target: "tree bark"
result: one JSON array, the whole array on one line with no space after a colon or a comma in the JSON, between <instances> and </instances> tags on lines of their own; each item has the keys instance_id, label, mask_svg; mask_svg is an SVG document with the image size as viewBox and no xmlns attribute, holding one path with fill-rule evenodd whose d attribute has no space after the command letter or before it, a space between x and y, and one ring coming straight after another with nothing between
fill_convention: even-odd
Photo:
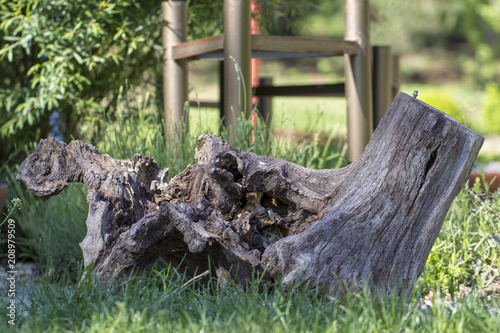
<instances>
[{"instance_id":1,"label":"tree bark","mask_svg":"<svg viewBox=\"0 0 500 333\"><path fill-rule=\"evenodd\" d=\"M342 286L361 287L368 283L370 287L388 293L394 290L399 294L408 294L421 273L452 201L468 178L474 161L484 139L452 118L424 103L400 92L383 118L359 161L339 170L312 170L276 158L239 151L216 136L201 135L195 154L196 163L174 177L168 185L164 180L168 169L160 169L152 158L136 155L128 160L116 160L107 155L101 155L95 147L76 140L67 145L52 138L41 141L36 150L21 165L18 176L34 194L45 200L59 193L71 182L84 182L88 188L89 213L87 220L87 235L81 243L85 266L92 264L96 275L103 278L118 279L129 274L133 268L147 272L159 257L193 275L209 270L222 279L230 277L239 282L249 281L253 271L265 272L268 279L283 278L286 285L308 282L310 286L321 286L329 294L336 295Z\"/></svg>"}]
</instances>

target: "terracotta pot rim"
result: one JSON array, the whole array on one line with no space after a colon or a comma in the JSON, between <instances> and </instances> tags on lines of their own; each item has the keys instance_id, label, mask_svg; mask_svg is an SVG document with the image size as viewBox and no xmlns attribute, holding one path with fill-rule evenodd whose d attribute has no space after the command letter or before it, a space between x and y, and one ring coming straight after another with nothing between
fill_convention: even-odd
<instances>
[{"instance_id":1,"label":"terracotta pot rim","mask_svg":"<svg viewBox=\"0 0 500 333\"><path fill-rule=\"evenodd\" d=\"M471 174L482 175L482 174L489 175L500 175L500 171L479 172L473 171L472 170Z\"/></svg>"},{"instance_id":2,"label":"terracotta pot rim","mask_svg":"<svg viewBox=\"0 0 500 333\"><path fill-rule=\"evenodd\" d=\"M491 192L497 191L499 189L500 185L500 171L494 172L485 172L479 173L475 171L472 171L469 178L469 187L473 186L477 178L479 178L481 183L481 186L484 190L485 184L485 182L489 184L489 188ZM494 177L496 179L493 181Z\"/></svg>"}]
</instances>

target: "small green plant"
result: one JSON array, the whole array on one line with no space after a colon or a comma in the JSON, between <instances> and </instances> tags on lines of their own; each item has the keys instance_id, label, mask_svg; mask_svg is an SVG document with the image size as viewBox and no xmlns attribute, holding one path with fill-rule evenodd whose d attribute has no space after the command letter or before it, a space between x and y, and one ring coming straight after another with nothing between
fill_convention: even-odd
<instances>
[{"instance_id":1,"label":"small green plant","mask_svg":"<svg viewBox=\"0 0 500 333\"><path fill-rule=\"evenodd\" d=\"M21 199L17 198L15 198L11 200L11 204L13 205L7 205L8 212L6 216L0 225L0 229L4 223L8 221L8 220L11 216L16 210L20 210L22 206L22 202Z\"/></svg>"},{"instance_id":2,"label":"small green plant","mask_svg":"<svg viewBox=\"0 0 500 333\"><path fill-rule=\"evenodd\" d=\"M86 201L86 187L82 184L71 184L60 194L44 202L29 192L24 185L14 179L18 168L11 168L7 181L10 191L23 202L23 209L16 211L16 223L19 228L17 239L17 244L20 251L20 259L38 262L43 265L48 265L48 271L58 267L66 267L69 262L82 259L82 254L78 245L86 234L85 222L88 210L88 205Z\"/></svg>"},{"instance_id":3,"label":"small green plant","mask_svg":"<svg viewBox=\"0 0 500 333\"><path fill-rule=\"evenodd\" d=\"M429 256L426 266L425 276L420 279L428 289L436 290L440 289L451 296L463 294L468 290L475 290L498 284L500 280L496 272L500 264L500 259L498 255L500 247L500 192L491 193L482 191L478 180L473 188L465 188L457 197L451 207L444 221L443 228L439 235Z\"/></svg>"}]
</instances>

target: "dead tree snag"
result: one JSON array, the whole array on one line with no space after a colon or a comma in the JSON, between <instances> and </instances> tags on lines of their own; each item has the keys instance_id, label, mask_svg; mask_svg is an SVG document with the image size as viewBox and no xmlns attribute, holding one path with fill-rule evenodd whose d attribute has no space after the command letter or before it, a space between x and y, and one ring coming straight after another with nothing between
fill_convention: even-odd
<instances>
[{"instance_id":1,"label":"dead tree snag","mask_svg":"<svg viewBox=\"0 0 500 333\"><path fill-rule=\"evenodd\" d=\"M150 158L137 155L127 160L116 160L107 155L102 155L92 146L75 140L67 145L54 139L42 140L36 150L21 165L18 176L36 195L44 199L57 194L71 182L84 182L88 188L89 213L87 220L87 234L81 245L86 266L94 262L94 274L105 278L120 277L129 274L132 268L147 271L159 257L192 273L208 270L208 256L214 273L221 278L229 276L242 282L250 278L252 270L263 271L265 267L270 278L282 277L287 284L305 281L324 287L328 293L335 294L341 284L362 286L367 280L371 287L388 292L394 288L400 293L408 293L421 272L453 199L468 178L483 138L450 117L414 98L400 92L384 116L360 160L340 170L311 170L282 160L239 151L215 136L201 135L195 156L196 162L166 184L164 179L167 169L161 169Z\"/></svg>"}]
</instances>

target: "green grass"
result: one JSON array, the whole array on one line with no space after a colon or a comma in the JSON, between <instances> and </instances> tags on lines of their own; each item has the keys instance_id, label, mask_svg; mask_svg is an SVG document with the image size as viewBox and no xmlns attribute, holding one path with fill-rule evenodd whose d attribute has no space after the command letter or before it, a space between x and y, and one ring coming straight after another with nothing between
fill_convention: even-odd
<instances>
[{"instance_id":1,"label":"green grass","mask_svg":"<svg viewBox=\"0 0 500 333\"><path fill-rule=\"evenodd\" d=\"M195 282L189 282L173 269L168 268L161 270L154 270L149 277L133 277L116 285L93 283L86 279L78 285L65 275L56 283L43 280L30 287L19 285L24 301L18 307L18 325L22 332L334 332L499 332L500 322L499 303L498 299L489 300L470 296L452 304L439 298L430 304L423 304L417 294L408 300L375 295L366 290L359 293L350 293L346 299L340 300L331 298L325 299L318 290L291 289L286 293L280 283L273 285L263 292L259 292L258 279L245 289L230 282L222 286L213 278L207 287L198 287ZM0 325L4 330L10 328L3 319ZM6 301L0 300L0 306L5 309Z\"/></svg>"},{"instance_id":2,"label":"green grass","mask_svg":"<svg viewBox=\"0 0 500 333\"><path fill-rule=\"evenodd\" d=\"M344 98L312 97L274 97L273 102L273 121L271 125L272 130L288 134L293 131L297 133L314 132L322 133L328 136L333 135L339 138L345 137L347 132L347 124L346 103ZM291 63L269 60L262 60L262 77L267 73L273 73L273 84L278 86L308 84L329 84L339 82L343 80L342 76L336 75L330 70L327 74L316 67L322 62L315 59L302 59L302 61ZM217 64L209 62L190 63L190 101L216 101L219 94L218 89ZM197 108L190 108L191 135L199 126L211 128L215 133L219 127L219 109ZM323 59L336 66L341 68L343 74L343 58L329 58Z\"/></svg>"},{"instance_id":3,"label":"green grass","mask_svg":"<svg viewBox=\"0 0 500 333\"><path fill-rule=\"evenodd\" d=\"M218 133L221 124L220 117L220 109L190 107L190 116L189 121L190 125L189 132L191 136L195 136L197 134L201 131L205 131L211 133Z\"/></svg>"},{"instance_id":4,"label":"green grass","mask_svg":"<svg viewBox=\"0 0 500 333\"><path fill-rule=\"evenodd\" d=\"M479 289L494 285L500 286L499 268L500 264L500 192L491 193L481 191L479 182L471 189L465 188L454 201L445 219L442 230L439 235L428 258L424 275L420 280L426 289L425 294L431 289L435 291L439 288L448 295L451 299Z\"/></svg>"},{"instance_id":5,"label":"green grass","mask_svg":"<svg viewBox=\"0 0 500 333\"><path fill-rule=\"evenodd\" d=\"M273 107L274 115L272 128L279 131L285 131L290 128L299 133L306 132L314 132L325 133L340 138L346 137L347 133L347 121L346 104L345 99L337 98L309 98L273 98Z\"/></svg>"},{"instance_id":6,"label":"green grass","mask_svg":"<svg viewBox=\"0 0 500 333\"><path fill-rule=\"evenodd\" d=\"M24 300L18 309L19 327L24 332L88 332L147 332L151 331L210 332L406 332L410 331L441 332L496 332L500 328L499 297L477 295L482 288L500 283L498 274L500 239L500 194L482 193L479 188L465 189L458 195L445 220L443 228L430 254L428 263L411 299L401 301L393 297L372 295L368 290L350 295L343 301L322 298L317 290L292 289L287 294L279 283L259 294L256 281L246 290L230 283L222 286L213 281L209 287L203 288L188 282L173 269L158 265L149 277L131 278L116 286L86 281L78 283L83 264L78 243L84 238L87 209L85 186L73 183L60 194L43 203L27 192L23 185L14 182L16 165L1 172L8 175L9 196L23 199L23 209L13 214L19 228L17 240L24 259L39 261L44 268L33 284L19 281L17 290ZM170 177L181 171L188 163L192 163L197 137L201 132L215 130L200 121L178 145L160 135L162 126L155 118L138 113L135 117L124 118L106 127L106 131L95 137L97 149L116 158L129 158L135 153L154 156L161 166L171 168ZM280 138L267 141L264 127L255 129L255 142L251 143L252 129L247 121L241 120L237 136L231 141L237 148L263 155L270 155L314 168L329 168L345 166L345 149L332 133L322 146L319 134L311 141L304 140L298 143ZM431 291L437 295L431 307L426 308L422 298ZM10 328L5 319L0 324L0 331ZM1 297L0 306L5 309L8 299Z\"/></svg>"},{"instance_id":7,"label":"green grass","mask_svg":"<svg viewBox=\"0 0 500 333\"><path fill-rule=\"evenodd\" d=\"M332 135L338 138L346 137L347 133L347 119L345 99L333 98L315 98L311 99L303 98L273 98L273 120L271 126L272 130L279 133L288 134L295 132L301 134L313 132L324 133L328 136ZM219 113L219 109L203 108L195 108L190 108L190 134L194 135L202 128L216 134L220 126Z\"/></svg>"}]
</instances>

